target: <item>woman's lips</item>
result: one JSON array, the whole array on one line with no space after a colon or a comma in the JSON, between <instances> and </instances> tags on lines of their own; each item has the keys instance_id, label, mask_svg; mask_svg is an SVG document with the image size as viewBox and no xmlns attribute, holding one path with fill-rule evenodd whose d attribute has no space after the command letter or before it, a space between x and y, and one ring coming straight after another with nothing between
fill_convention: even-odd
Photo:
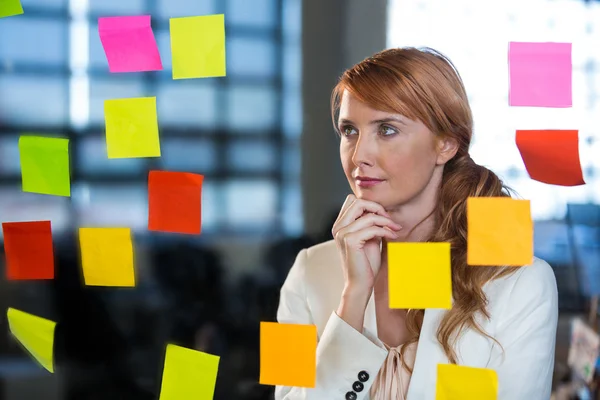
<instances>
[{"instance_id":1,"label":"woman's lips","mask_svg":"<svg viewBox=\"0 0 600 400\"><path fill-rule=\"evenodd\" d=\"M369 179L357 179L355 180L358 186L363 187L371 187L375 186L380 183L384 181L383 180Z\"/></svg>"}]
</instances>

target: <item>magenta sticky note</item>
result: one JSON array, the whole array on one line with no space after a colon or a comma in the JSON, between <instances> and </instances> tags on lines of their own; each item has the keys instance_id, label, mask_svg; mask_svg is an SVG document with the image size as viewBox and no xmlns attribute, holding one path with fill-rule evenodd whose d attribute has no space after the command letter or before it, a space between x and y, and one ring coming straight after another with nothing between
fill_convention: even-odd
<instances>
[{"instance_id":1,"label":"magenta sticky note","mask_svg":"<svg viewBox=\"0 0 600 400\"><path fill-rule=\"evenodd\" d=\"M509 42L509 106L554 107L559 108L572 107L572 43L564 43L541 42L537 43L525 42Z\"/></svg>"},{"instance_id":2,"label":"magenta sticky note","mask_svg":"<svg viewBox=\"0 0 600 400\"><path fill-rule=\"evenodd\" d=\"M108 61L110 73L124 72L157 71L163 69L159 52L151 26L151 15L133 16L105 17L99 18L98 25L99 35Z\"/></svg>"}]
</instances>

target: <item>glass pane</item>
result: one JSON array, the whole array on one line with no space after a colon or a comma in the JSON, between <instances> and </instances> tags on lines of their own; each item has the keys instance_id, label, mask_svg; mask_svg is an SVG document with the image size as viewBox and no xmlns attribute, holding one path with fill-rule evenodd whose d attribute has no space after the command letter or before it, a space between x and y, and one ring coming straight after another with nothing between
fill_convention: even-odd
<instances>
[{"instance_id":1,"label":"glass pane","mask_svg":"<svg viewBox=\"0 0 600 400\"><path fill-rule=\"evenodd\" d=\"M287 143L285 149L283 162L284 164L284 177L287 179L296 179L300 177L301 171L301 154L300 145L299 141L297 142Z\"/></svg>"},{"instance_id":2,"label":"glass pane","mask_svg":"<svg viewBox=\"0 0 600 400\"><path fill-rule=\"evenodd\" d=\"M276 150L272 143L263 142L241 141L236 141L229 146L227 150L227 162L233 169L238 170L256 172L267 172L276 169Z\"/></svg>"},{"instance_id":3,"label":"glass pane","mask_svg":"<svg viewBox=\"0 0 600 400\"><path fill-rule=\"evenodd\" d=\"M299 89L295 90L286 90L283 95L283 122L282 122L285 135L290 138L298 138L302 131L302 101Z\"/></svg>"},{"instance_id":4,"label":"glass pane","mask_svg":"<svg viewBox=\"0 0 600 400\"><path fill-rule=\"evenodd\" d=\"M229 128L247 131L255 131L261 129L268 129L273 128L275 121L275 89L271 87L259 86L232 86L228 92L229 114L227 121Z\"/></svg>"},{"instance_id":5,"label":"glass pane","mask_svg":"<svg viewBox=\"0 0 600 400\"><path fill-rule=\"evenodd\" d=\"M264 39L258 39L243 37L229 37L227 44L227 63L228 73L243 75L249 75L261 77L270 77L276 74L275 67L275 46L273 41Z\"/></svg>"},{"instance_id":6,"label":"glass pane","mask_svg":"<svg viewBox=\"0 0 600 400\"><path fill-rule=\"evenodd\" d=\"M38 9L44 8L51 9L65 9L67 6L67 0L20 0L25 13L28 11L26 10L35 8Z\"/></svg>"},{"instance_id":7,"label":"glass pane","mask_svg":"<svg viewBox=\"0 0 600 400\"><path fill-rule=\"evenodd\" d=\"M52 228L53 232L57 233L68 228L70 222L69 203L69 199L64 197L40 195L40 194L22 192L19 186L14 188L4 188L0 189L0 221L5 222L31 221L42 220L50 220L52 224ZM0 228L0 238L2 233Z\"/></svg>"},{"instance_id":8,"label":"glass pane","mask_svg":"<svg viewBox=\"0 0 600 400\"><path fill-rule=\"evenodd\" d=\"M274 182L262 180L248 181L237 180L227 182L224 187L225 192L226 206L227 207L225 211L228 224L235 228L238 227L262 229L270 227L276 215L277 195L277 188Z\"/></svg>"},{"instance_id":9,"label":"glass pane","mask_svg":"<svg viewBox=\"0 0 600 400\"><path fill-rule=\"evenodd\" d=\"M214 125L217 118L216 95L216 91L213 82L203 81L197 82L196 81L172 81L160 82L157 89L157 105L160 125L179 126L193 126L193 127Z\"/></svg>"},{"instance_id":10,"label":"glass pane","mask_svg":"<svg viewBox=\"0 0 600 400\"><path fill-rule=\"evenodd\" d=\"M9 136L0 136L0 173L5 174L20 174L20 158L18 144L19 139L19 135Z\"/></svg>"},{"instance_id":11,"label":"glass pane","mask_svg":"<svg viewBox=\"0 0 600 400\"><path fill-rule=\"evenodd\" d=\"M13 63L29 63L39 65L59 66L67 65L68 57L67 48L68 44L67 19L61 20L20 17L3 19L0 25L0 62L6 65Z\"/></svg>"},{"instance_id":12,"label":"glass pane","mask_svg":"<svg viewBox=\"0 0 600 400\"><path fill-rule=\"evenodd\" d=\"M161 155L160 162L162 167L166 169L200 173L201 174L215 170L217 164L215 143L208 139L198 139L194 140L180 139L163 139L161 146Z\"/></svg>"},{"instance_id":13,"label":"glass pane","mask_svg":"<svg viewBox=\"0 0 600 400\"><path fill-rule=\"evenodd\" d=\"M88 60L90 68L97 68L105 70L108 72L108 63L106 57L99 35L98 24L94 22L89 25L89 60Z\"/></svg>"},{"instance_id":14,"label":"glass pane","mask_svg":"<svg viewBox=\"0 0 600 400\"><path fill-rule=\"evenodd\" d=\"M202 201L201 209L202 233L206 233L207 231L214 230L221 222L222 217L221 216L223 211L218 192L219 188L215 183L209 182L205 179L202 186Z\"/></svg>"},{"instance_id":15,"label":"glass pane","mask_svg":"<svg viewBox=\"0 0 600 400\"><path fill-rule=\"evenodd\" d=\"M286 40L299 40L301 36L302 14L302 0L282 0L283 12L283 25L284 35L286 38Z\"/></svg>"},{"instance_id":16,"label":"glass pane","mask_svg":"<svg viewBox=\"0 0 600 400\"><path fill-rule=\"evenodd\" d=\"M196 16L219 13L215 4L215 0L196 0L192 1L186 0L158 0L158 13L159 17L164 18L182 17L191 16Z\"/></svg>"},{"instance_id":17,"label":"glass pane","mask_svg":"<svg viewBox=\"0 0 600 400\"><path fill-rule=\"evenodd\" d=\"M125 1L121 0L89 0L89 8L90 12L96 14L96 13L107 14L101 16L113 16L127 14L139 14L147 12L145 6L145 0L129 0Z\"/></svg>"},{"instance_id":18,"label":"glass pane","mask_svg":"<svg viewBox=\"0 0 600 400\"><path fill-rule=\"evenodd\" d=\"M299 235L303 232L304 228L301 187L300 183L295 180L285 185L283 196L283 214L281 218L284 232L289 235Z\"/></svg>"},{"instance_id":19,"label":"glass pane","mask_svg":"<svg viewBox=\"0 0 600 400\"><path fill-rule=\"evenodd\" d=\"M302 75L302 70L301 47L299 43L286 43L283 47L283 77L285 88L296 89L300 87Z\"/></svg>"},{"instance_id":20,"label":"glass pane","mask_svg":"<svg viewBox=\"0 0 600 400\"><path fill-rule=\"evenodd\" d=\"M90 137L80 139L76 150L78 154L79 165L75 166L81 173L103 173L126 174L134 173L143 171L146 167L146 160L139 158L117 159L107 159L106 141L104 137Z\"/></svg>"},{"instance_id":21,"label":"glass pane","mask_svg":"<svg viewBox=\"0 0 600 400\"><path fill-rule=\"evenodd\" d=\"M164 76L170 79L172 78L172 62L171 53L170 36L170 32L167 28L166 30L155 30L155 36L160 55L161 55L161 60L163 67L163 71L159 72L162 78Z\"/></svg>"},{"instance_id":22,"label":"glass pane","mask_svg":"<svg viewBox=\"0 0 600 400\"><path fill-rule=\"evenodd\" d=\"M229 0L228 3L227 13L225 15L228 21L234 24L265 28L269 28L275 26L276 14L275 0L255 0L251 1L245 0Z\"/></svg>"},{"instance_id":23,"label":"glass pane","mask_svg":"<svg viewBox=\"0 0 600 400\"><path fill-rule=\"evenodd\" d=\"M147 188L145 184L129 184L118 186L79 184L73 186L72 194L73 202L76 208L79 226L84 227L129 227L137 231L147 230L148 222L147 199Z\"/></svg>"},{"instance_id":24,"label":"glass pane","mask_svg":"<svg viewBox=\"0 0 600 400\"><path fill-rule=\"evenodd\" d=\"M99 124L104 125L104 101L110 99L137 97L143 97L145 94L142 78L123 75L119 76L113 74L110 78L104 79L90 79L90 105L89 116L91 124Z\"/></svg>"},{"instance_id":25,"label":"glass pane","mask_svg":"<svg viewBox=\"0 0 600 400\"><path fill-rule=\"evenodd\" d=\"M8 74L9 75L0 75L0 112L3 124L11 124L31 126L63 126L67 124L68 118L68 83L67 78L35 76L20 76Z\"/></svg>"}]
</instances>

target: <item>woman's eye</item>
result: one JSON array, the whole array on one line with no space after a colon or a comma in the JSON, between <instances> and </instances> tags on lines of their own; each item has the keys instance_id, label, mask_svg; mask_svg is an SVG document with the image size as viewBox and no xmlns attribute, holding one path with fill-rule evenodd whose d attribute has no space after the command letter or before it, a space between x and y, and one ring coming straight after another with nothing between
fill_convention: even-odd
<instances>
[{"instance_id":1,"label":"woman's eye","mask_svg":"<svg viewBox=\"0 0 600 400\"><path fill-rule=\"evenodd\" d=\"M344 136L348 136L352 135L357 132L356 131L352 126L346 126L342 127L341 131Z\"/></svg>"},{"instance_id":2,"label":"woman's eye","mask_svg":"<svg viewBox=\"0 0 600 400\"><path fill-rule=\"evenodd\" d=\"M380 129L380 133L385 136L389 136L394 134L398 132L393 128L388 126L383 125Z\"/></svg>"}]
</instances>

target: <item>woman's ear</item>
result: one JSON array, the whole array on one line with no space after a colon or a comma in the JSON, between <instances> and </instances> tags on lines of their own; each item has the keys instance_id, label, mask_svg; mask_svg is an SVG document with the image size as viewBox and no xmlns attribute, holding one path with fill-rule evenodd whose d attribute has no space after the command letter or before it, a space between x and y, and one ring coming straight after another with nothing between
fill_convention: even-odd
<instances>
[{"instance_id":1,"label":"woman's ear","mask_svg":"<svg viewBox=\"0 0 600 400\"><path fill-rule=\"evenodd\" d=\"M438 149L437 165L443 165L455 156L458 150L458 144L457 140L449 136L444 136L437 139L438 144L437 151Z\"/></svg>"}]
</instances>

